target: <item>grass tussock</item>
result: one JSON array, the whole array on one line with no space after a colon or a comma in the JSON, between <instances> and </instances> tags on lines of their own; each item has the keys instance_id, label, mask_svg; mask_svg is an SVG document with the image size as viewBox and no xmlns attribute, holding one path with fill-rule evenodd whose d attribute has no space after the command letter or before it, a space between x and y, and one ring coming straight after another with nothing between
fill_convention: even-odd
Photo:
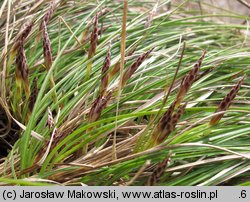
<instances>
[{"instance_id":1,"label":"grass tussock","mask_svg":"<svg viewBox=\"0 0 250 202\"><path fill-rule=\"evenodd\" d=\"M166 1L124 1L124 5L115 1L53 1L49 4L45 1L32 1L27 5L21 2L18 6L1 4L0 37L1 49L0 145L2 149L0 164L0 185L10 185L88 185L250 185L250 115L249 99L250 47L248 28L245 24L222 24L211 20L215 15L245 20L250 17L237 15L229 11L217 15L198 10L188 10L185 1L179 5ZM197 1L189 1L195 5Z\"/></svg>"}]
</instances>

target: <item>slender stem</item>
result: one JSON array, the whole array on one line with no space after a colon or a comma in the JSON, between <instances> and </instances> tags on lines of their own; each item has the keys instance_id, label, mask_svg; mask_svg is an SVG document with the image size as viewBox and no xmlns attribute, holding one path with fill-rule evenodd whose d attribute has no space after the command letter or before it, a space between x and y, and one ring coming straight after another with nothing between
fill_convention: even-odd
<instances>
[{"instance_id":1,"label":"slender stem","mask_svg":"<svg viewBox=\"0 0 250 202\"><path fill-rule=\"evenodd\" d=\"M125 58L126 40L126 29L127 25L126 24L127 20L127 16L128 4L127 0L124 0L123 16L123 20L121 36L121 52L120 69L120 77L118 89L117 102L116 115L116 119L115 123L116 123L114 134L113 143L113 160L116 159L117 159L116 152L116 142L117 124L117 119L119 111L119 102L121 94L122 89L123 77L124 68Z\"/></svg>"}]
</instances>

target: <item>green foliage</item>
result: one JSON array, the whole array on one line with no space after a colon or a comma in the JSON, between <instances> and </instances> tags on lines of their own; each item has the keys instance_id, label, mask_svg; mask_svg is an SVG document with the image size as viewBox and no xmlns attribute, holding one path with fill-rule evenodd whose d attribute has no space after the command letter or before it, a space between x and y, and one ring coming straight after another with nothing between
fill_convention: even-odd
<instances>
[{"instance_id":1,"label":"green foliage","mask_svg":"<svg viewBox=\"0 0 250 202\"><path fill-rule=\"evenodd\" d=\"M156 2L146 1L139 4L135 1L129 1L127 28L126 53L136 46L135 53L126 57L125 70L142 54L154 47L152 52L142 63L123 88L119 100L119 113L117 113L117 90L120 77L119 72L109 79L108 90L114 90L112 98L102 112L99 120L89 123L87 114L100 92L98 90L102 79L101 69L111 40L111 70L120 59L120 38L123 8L120 2L104 0L102 1L60 1L47 27L51 43L53 60L49 71L44 66L43 49L42 42L37 40L40 22L50 6L44 3L37 7L37 11L31 18L27 13L18 17L19 21L15 25L9 24L9 34L11 38L8 45L8 57L2 56L1 60L7 60L7 73L4 83L1 83L1 91L6 88L6 93L0 97L8 107L2 108L26 127L20 131L20 137L9 154L5 162L0 165L1 184L36 185L58 184L77 185L84 183L91 185L116 185L128 183L148 159L151 163L131 185L144 185L156 164L162 161L171 150L171 162L167 167L164 175L160 178L159 185L249 185L250 161L250 109L249 104L250 42L247 36L247 25L235 24L221 24L208 20L209 17L222 16L248 20L249 17L232 14L213 15L206 13L200 16L199 11L192 13L185 12L185 3L171 6L171 12L167 12L168 1L161 1L149 27L144 27ZM152 122L160 109L160 116L165 112L176 97L181 81L201 55L203 50L208 51L200 70L201 78L194 83L184 99L188 102L185 113L181 118L174 132L161 144L147 150L134 151L138 137L146 133L146 140L152 133L152 128L158 123ZM35 104L30 114L26 112L29 101L23 94L22 102L17 105L16 90L15 63L11 55L15 37L18 33L16 28L24 23L28 15L34 23L31 34L27 38L24 46L29 69L30 90L34 92L33 79L38 78L37 85L38 93ZM219 103L244 74L246 77L240 90L231 106L217 125L210 127L208 124ZM53 112L53 117L59 116L55 126L59 132L58 141L49 151L41 165L37 166L37 157L48 148L46 143L35 138L32 131L43 137L48 143L53 132L46 124L48 106ZM93 17L104 10L109 11L99 17L99 28L103 27L104 31L99 37L95 55L88 59L89 40L82 42L86 32L90 35L92 31ZM162 102L168 88L171 84L179 61L183 41L186 42L185 54L172 91L166 102ZM117 159L113 159L113 137L115 130L117 135L116 149ZM86 80L87 66L91 63L92 67L88 80ZM87 154L76 155L78 151L87 146ZM0 51L4 50L4 34L0 39L1 45ZM22 117L18 114L20 109L25 112ZM49 81L53 74L54 86ZM52 99L56 92L57 102ZM64 19L67 25L61 21L60 17Z\"/></svg>"}]
</instances>

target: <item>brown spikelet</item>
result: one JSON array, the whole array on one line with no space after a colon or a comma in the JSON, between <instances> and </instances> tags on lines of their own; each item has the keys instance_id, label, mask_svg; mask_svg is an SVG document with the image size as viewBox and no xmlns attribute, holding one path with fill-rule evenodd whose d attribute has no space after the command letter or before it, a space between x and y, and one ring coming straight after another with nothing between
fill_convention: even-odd
<instances>
[{"instance_id":1,"label":"brown spikelet","mask_svg":"<svg viewBox=\"0 0 250 202\"><path fill-rule=\"evenodd\" d=\"M98 16L96 13L94 20L93 30L91 35L90 42L90 46L88 54L88 58L90 59L95 54L98 41Z\"/></svg>"},{"instance_id":2,"label":"brown spikelet","mask_svg":"<svg viewBox=\"0 0 250 202\"><path fill-rule=\"evenodd\" d=\"M112 77L120 71L120 64L121 66L120 61L118 61L113 67L109 74L109 77ZM133 55L133 54L135 51L136 50L136 46L134 46L128 53L127 51L126 57ZM125 65L127 61L125 59Z\"/></svg>"},{"instance_id":3,"label":"brown spikelet","mask_svg":"<svg viewBox=\"0 0 250 202\"><path fill-rule=\"evenodd\" d=\"M128 80L129 79L130 79L133 74L142 63L149 55L152 51L154 49L150 49L150 50L146 52L139 56L135 62L127 69L123 76L122 81L122 86L123 88Z\"/></svg>"},{"instance_id":4,"label":"brown spikelet","mask_svg":"<svg viewBox=\"0 0 250 202\"><path fill-rule=\"evenodd\" d=\"M101 113L105 107L106 107L109 100L111 99L112 93L110 90L105 96L103 96L100 94L97 98L92 105L92 106L89 113L89 122L93 122L97 120L98 120L101 115Z\"/></svg>"},{"instance_id":5,"label":"brown spikelet","mask_svg":"<svg viewBox=\"0 0 250 202\"><path fill-rule=\"evenodd\" d=\"M157 164L151 175L150 175L146 184L148 186L153 186L157 183L159 179L164 173L165 169L168 165L170 162L170 156L172 155L167 155L167 157L161 162Z\"/></svg>"},{"instance_id":6,"label":"brown spikelet","mask_svg":"<svg viewBox=\"0 0 250 202\"><path fill-rule=\"evenodd\" d=\"M85 75L85 80L88 80L90 76L92 73L92 63L93 63L91 59L95 54L97 45L98 43L98 14L96 14L94 18L93 29L92 33L91 34L90 41L90 45L88 53L88 57L89 61L87 65L86 76Z\"/></svg>"},{"instance_id":7,"label":"brown spikelet","mask_svg":"<svg viewBox=\"0 0 250 202\"><path fill-rule=\"evenodd\" d=\"M235 86L233 86L231 90L224 98L220 103L216 111L217 112L219 112L226 111L229 107L236 96L236 95L238 92L243 82L244 78L245 77L242 77ZM210 120L210 124L211 126L216 124L220 121L224 114L224 113L220 114L219 114L211 118L213 119Z\"/></svg>"},{"instance_id":8,"label":"brown spikelet","mask_svg":"<svg viewBox=\"0 0 250 202\"><path fill-rule=\"evenodd\" d=\"M178 108L175 114L172 116L171 123L173 126L173 131L175 128L177 123L181 117L184 113L187 105L187 103L186 103L182 105L178 107Z\"/></svg>"},{"instance_id":9,"label":"brown spikelet","mask_svg":"<svg viewBox=\"0 0 250 202\"><path fill-rule=\"evenodd\" d=\"M13 51L18 51L18 48L20 48L20 46L24 46L24 44L25 40L31 31L34 23L33 22L32 20L31 22L29 22L21 32L19 36L17 37L13 47Z\"/></svg>"},{"instance_id":10,"label":"brown spikelet","mask_svg":"<svg viewBox=\"0 0 250 202\"><path fill-rule=\"evenodd\" d=\"M52 113L49 107L48 106L48 111L47 124L50 129L52 129L55 125Z\"/></svg>"},{"instance_id":11,"label":"brown spikelet","mask_svg":"<svg viewBox=\"0 0 250 202\"><path fill-rule=\"evenodd\" d=\"M91 122L95 120L95 111L100 102L102 98L102 96L100 93L99 95L92 104L89 114L89 118L88 116L89 122Z\"/></svg>"},{"instance_id":12,"label":"brown spikelet","mask_svg":"<svg viewBox=\"0 0 250 202\"><path fill-rule=\"evenodd\" d=\"M111 47L110 45L106 56L104 62L102 69L102 76L100 89L100 93L103 95L104 95L107 89L109 78L108 72L111 62L111 50L110 52Z\"/></svg>"},{"instance_id":13,"label":"brown spikelet","mask_svg":"<svg viewBox=\"0 0 250 202\"><path fill-rule=\"evenodd\" d=\"M17 69L19 73L20 71L21 79L26 80L28 77L28 68L27 61L24 49L23 44L20 43L18 49L16 61Z\"/></svg>"},{"instance_id":14,"label":"brown spikelet","mask_svg":"<svg viewBox=\"0 0 250 202\"><path fill-rule=\"evenodd\" d=\"M46 24L47 23L43 22L44 29L43 30L43 50L45 65L46 69L49 70L52 64L52 54L51 45L49 37L47 30Z\"/></svg>"},{"instance_id":15,"label":"brown spikelet","mask_svg":"<svg viewBox=\"0 0 250 202\"><path fill-rule=\"evenodd\" d=\"M90 41L91 35L90 33L89 35L89 31L90 27L91 26L86 27L84 31L82 33L80 40L80 42L82 45L85 44ZM102 27L98 29L98 36L100 36L110 27L112 26L110 25L108 26Z\"/></svg>"},{"instance_id":16,"label":"brown spikelet","mask_svg":"<svg viewBox=\"0 0 250 202\"><path fill-rule=\"evenodd\" d=\"M182 82L180 89L177 95L177 99L176 106L178 106L182 101L188 91L191 87L194 82L195 81L201 66L201 65L206 53L206 51L204 51L202 55L191 70L185 77Z\"/></svg>"},{"instance_id":17,"label":"brown spikelet","mask_svg":"<svg viewBox=\"0 0 250 202\"><path fill-rule=\"evenodd\" d=\"M33 108L36 101L36 100L38 93L38 89L37 84L38 78L36 77L33 81L33 89L32 91L29 100L30 98L29 103L29 109L31 112Z\"/></svg>"},{"instance_id":18,"label":"brown spikelet","mask_svg":"<svg viewBox=\"0 0 250 202\"><path fill-rule=\"evenodd\" d=\"M163 130L165 126L169 121L170 123L171 118L175 108L176 102L175 100L170 106L167 111L166 111L161 119L160 118L159 125L158 123L160 129Z\"/></svg>"},{"instance_id":19,"label":"brown spikelet","mask_svg":"<svg viewBox=\"0 0 250 202\"><path fill-rule=\"evenodd\" d=\"M19 45L17 50L16 65L16 81L19 83L23 83L25 91L26 96L29 97L30 92L29 85L29 80L28 75L29 77L29 72L28 68L27 61L23 44L20 40L19 42Z\"/></svg>"},{"instance_id":20,"label":"brown spikelet","mask_svg":"<svg viewBox=\"0 0 250 202\"><path fill-rule=\"evenodd\" d=\"M101 111L106 107L108 102L111 98L112 97L112 93L113 92L109 91L106 96L102 98L99 108L97 108L96 113L97 111L100 115L101 113Z\"/></svg>"},{"instance_id":21,"label":"brown spikelet","mask_svg":"<svg viewBox=\"0 0 250 202\"><path fill-rule=\"evenodd\" d=\"M169 123L170 123L172 116L173 113L175 108L176 101L174 101L169 107L167 111L164 114L157 125L157 127L154 132L153 131L152 137L155 143L157 139L158 139L160 135L164 130L165 126Z\"/></svg>"},{"instance_id":22,"label":"brown spikelet","mask_svg":"<svg viewBox=\"0 0 250 202\"><path fill-rule=\"evenodd\" d=\"M161 121L157 131L159 132L158 137L156 140L156 143L159 144L165 141L168 136L174 131L177 124L177 123L181 117L184 113L187 103L186 103L183 105L178 107L176 112L174 114L172 111L173 115L169 118L169 116L166 117L167 120ZM164 126L163 124L164 122Z\"/></svg>"},{"instance_id":23,"label":"brown spikelet","mask_svg":"<svg viewBox=\"0 0 250 202\"><path fill-rule=\"evenodd\" d=\"M56 5L53 1L50 5L49 9L48 9L43 18L39 28L40 32L42 30L44 30L44 22L46 26L47 25L48 25L49 22L53 15Z\"/></svg>"},{"instance_id":24,"label":"brown spikelet","mask_svg":"<svg viewBox=\"0 0 250 202\"><path fill-rule=\"evenodd\" d=\"M17 41L21 40L23 43L24 41L27 37L31 31L34 24L34 22L32 21L28 23L23 30L20 35L17 39Z\"/></svg>"}]
</instances>

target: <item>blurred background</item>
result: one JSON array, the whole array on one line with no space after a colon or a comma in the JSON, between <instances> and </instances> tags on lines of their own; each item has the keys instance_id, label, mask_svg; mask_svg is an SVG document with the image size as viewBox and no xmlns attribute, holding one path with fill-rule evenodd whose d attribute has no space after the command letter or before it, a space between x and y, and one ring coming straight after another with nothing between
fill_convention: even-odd
<instances>
[{"instance_id":1,"label":"blurred background","mask_svg":"<svg viewBox=\"0 0 250 202\"><path fill-rule=\"evenodd\" d=\"M225 13L227 14L231 13L233 16L233 14L250 16L250 0L198 0L196 1L188 1L186 8L186 9L191 11L198 10L202 13L221 14ZM238 23L245 23L247 22L240 19L239 19L224 17L213 17L212 21L213 20L216 20L217 22ZM173 4L178 3L176 4L183 2L183 0L176 0L172 1Z\"/></svg>"}]
</instances>

